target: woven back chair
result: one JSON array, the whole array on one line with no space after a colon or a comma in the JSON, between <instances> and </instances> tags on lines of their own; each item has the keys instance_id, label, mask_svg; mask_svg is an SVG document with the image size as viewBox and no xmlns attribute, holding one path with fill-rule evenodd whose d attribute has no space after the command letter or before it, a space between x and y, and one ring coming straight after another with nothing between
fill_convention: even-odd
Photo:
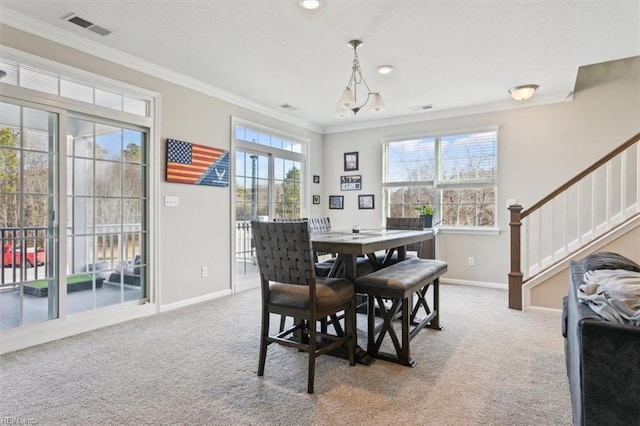
<instances>
[{"instance_id":1,"label":"woven back chair","mask_svg":"<svg viewBox=\"0 0 640 426\"><path fill-rule=\"evenodd\" d=\"M394 217L386 217L386 229L391 230L423 230L423 222L422 218L418 217L414 218ZM407 251L413 251L420 252L421 243L416 243L407 246Z\"/></svg>"},{"instance_id":2,"label":"woven back chair","mask_svg":"<svg viewBox=\"0 0 640 426\"><path fill-rule=\"evenodd\" d=\"M347 347L350 365L355 365L355 295L353 282L342 278L325 279L316 277L308 223L304 221L272 222L251 221L251 226L261 280L262 302L262 324L258 372L258 376L264 376L267 348L269 344L276 343L306 351L309 355L307 391L313 394L316 357L344 345ZM296 318L292 326L275 334L270 333L270 314L275 314ZM330 334L323 326L321 331L317 330L318 322L328 317L331 318L335 334ZM343 312L344 329L340 323L338 313ZM319 346L318 338L327 343Z\"/></svg>"},{"instance_id":3,"label":"woven back chair","mask_svg":"<svg viewBox=\"0 0 640 426\"><path fill-rule=\"evenodd\" d=\"M309 223L310 233L324 233L331 231L330 217L312 217L308 219Z\"/></svg>"}]
</instances>

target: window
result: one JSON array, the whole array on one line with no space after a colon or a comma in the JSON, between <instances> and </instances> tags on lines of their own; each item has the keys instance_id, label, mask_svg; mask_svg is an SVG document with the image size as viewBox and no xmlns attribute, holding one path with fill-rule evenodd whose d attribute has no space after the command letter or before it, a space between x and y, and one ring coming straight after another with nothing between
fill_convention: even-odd
<instances>
[{"instance_id":1,"label":"window","mask_svg":"<svg viewBox=\"0 0 640 426\"><path fill-rule=\"evenodd\" d=\"M8 74L2 79L4 83L66 98L96 105L145 117L150 117L150 101L146 99L141 99L134 96L130 96L122 91L116 92L100 87L96 84L78 79L6 58L0 58L0 68Z\"/></svg>"},{"instance_id":2,"label":"window","mask_svg":"<svg viewBox=\"0 0 640 426\"><path fill-rule=\"evenodd\" d=\"M3 48L0 66L7 74L2 84L12 84L12 97L1 97L0 108L0 244L3 248L3 266L0 270L0 330L12 329L82 313L78 318L91 321L95 318L114 318L113 313L149 302L150 288L148 258L153 249L148 245L151 207L148 196L154 185L149 176L148 158L152 157L151 130L154 126L155 94L115 81L7 48L13 52L8 59ZM108 306L110 310L97 314L88 313ZM57 322L52 327L67 328L65 322Z\"/></svg>"},{"instance_id":3,"label":"window","mask_svg":"<svg viewBox=\"0 0 640 426\"><path fill-rule=\"evenodd\" d=\"M261 127L235 118L233 128L234 164L235 222L236 277L248 277L252 279L256 276L257 268L253 256L254 249L251 243L250 221L254 219L266 220L300 218L306 209L305 193L306 183L306 162L307 142L299 140L294 136L282 134L275 130Z\"/></svg>"},{"instance_id":4,"label":"window","mask_svg":"<svg viewBox=\"0 0 640 426\"><path fill-rule=\"evenodd\" d=\"M384 207L387 217L414 217L418 215L416 208L424 204L433 204L436 210L436 223L440 222L443 226L460 227L494 227L496 223L497 147L497 130L488 130L475 132L384 142L383 173Z\"/></svg>"}]
</instances>

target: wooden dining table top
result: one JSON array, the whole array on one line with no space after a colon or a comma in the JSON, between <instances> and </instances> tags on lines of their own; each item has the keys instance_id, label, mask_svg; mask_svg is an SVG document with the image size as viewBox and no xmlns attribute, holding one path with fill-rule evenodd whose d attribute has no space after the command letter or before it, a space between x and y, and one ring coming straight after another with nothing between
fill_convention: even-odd
<instances>
[{"instance_id":1,"label":"wooden dining table top","mask_svg":"<svg viewBox=\"0 0 640 426\"><path fill-rule=\"evenodd\" d=\"M434 238L434 230L398 230L376 229L361 229L359 234L354 235L351 230L336 230L323 233L312 234L311 239L314 250L355 255L363 255L381 250L406 246L406 245Z\"/></svg>"}]
</instances>

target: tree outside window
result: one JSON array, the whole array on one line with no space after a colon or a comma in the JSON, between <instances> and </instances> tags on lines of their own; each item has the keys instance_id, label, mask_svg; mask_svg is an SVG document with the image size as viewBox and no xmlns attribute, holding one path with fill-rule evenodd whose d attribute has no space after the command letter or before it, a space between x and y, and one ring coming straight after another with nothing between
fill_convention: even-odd
<instances>
[{"instance_id":1,"label":"tree outside window","mask_svg":"<svg viewBox=\"0 0 640 426\"><path fill-rule=\"evenodd\" d=\"M493 130L406 140L391 141L384 144L383 185L385 195L384 200L384 207L387 217L417 217L416 207L425 204L430 204L436 207L436 223L441 222L443 226L462 227L492 227L496 225L497 149L497 132Z\"/></svg>"}]
</instances>

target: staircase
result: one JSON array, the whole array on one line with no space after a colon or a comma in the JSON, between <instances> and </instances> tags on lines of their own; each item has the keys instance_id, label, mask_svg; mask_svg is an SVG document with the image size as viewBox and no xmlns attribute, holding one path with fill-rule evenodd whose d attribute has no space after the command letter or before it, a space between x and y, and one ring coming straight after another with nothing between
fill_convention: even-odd
<instances>
[{"instance_id":1,"label":"staircase","mask_svg":"<svg viewBox=\"0 0 640 426\"><path fill-rule=\"evenodd\" d=\"M510 271L508 275L509 299L509 308L522 310L530 302L530 290L568 266L570 260L580 258L589 253L598 250L617 237L640 227L640 132L525 211L518 203L509 207L511 213L510 224Z\"/></svg>"}]
</instances>

